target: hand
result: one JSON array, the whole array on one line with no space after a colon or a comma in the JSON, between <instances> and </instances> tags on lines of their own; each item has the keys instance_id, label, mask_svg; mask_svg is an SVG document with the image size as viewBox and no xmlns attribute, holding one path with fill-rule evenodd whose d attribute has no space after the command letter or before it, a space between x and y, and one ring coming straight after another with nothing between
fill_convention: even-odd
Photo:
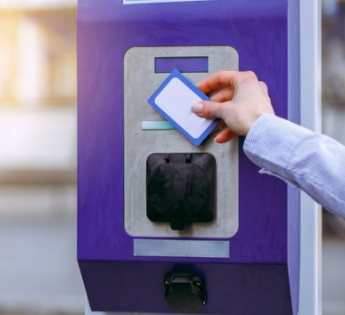
<instances>
[{"instance_id":1,"label":"hand","mask_svg":"<svg viewBox=\"0 0 345 315\"><path fill-rule=\"evenodd\" d=\"M266 84L258 80L256 76L253 72L221 71L199 83L198 88L206 94L207 94L222 88L222 89L212 96L211 101L201 101L192 105L192 111L201 117L210 118L222 118L228 128L218 134L215 140L218 143L224 143L240 135L246 136L254 122L261 116L268 113L275 114L268 94L268 90Z\"/></svg>"}]
</instances>

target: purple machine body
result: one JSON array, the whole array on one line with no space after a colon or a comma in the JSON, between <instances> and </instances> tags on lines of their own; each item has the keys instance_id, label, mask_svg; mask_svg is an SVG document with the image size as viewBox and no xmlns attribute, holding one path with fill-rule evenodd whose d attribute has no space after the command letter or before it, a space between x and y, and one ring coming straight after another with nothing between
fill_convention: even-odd
<instances>
[{"instance_id":1,"label":"purple machine body","mask_svg":"<svg viewBox=\"0 0 345 315\"><path fill-rule=\"evenodd\" d=\"M253 70L261 80L267 83L277 115L299 122L299 1L275 0L225 0L124 5L121 0L79 0L78 7L78 261L91 309L95 311L118 312L149 312L172 313L164 298L164 276L173 271L191 272L204 277L207 293L207 303L197 313L205 314L270 315L297 314L299 291L299 216L300 204L298 191L290 190L284 182L276 178L258 174L258 168L247 159L242 150L243 138L239 142L239 184L239 227L237 233L229 239L231 245L229 258L146 257L133 255L133 239L124 228L124 55L131 47L232 45L239 54L239 70Z\"/></svg>"}]
</instances>

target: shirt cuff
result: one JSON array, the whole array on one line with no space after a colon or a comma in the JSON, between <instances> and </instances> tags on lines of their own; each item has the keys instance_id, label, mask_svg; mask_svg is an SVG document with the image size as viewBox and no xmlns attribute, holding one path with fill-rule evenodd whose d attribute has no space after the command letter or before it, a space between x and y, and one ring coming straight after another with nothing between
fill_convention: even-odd
<instances>
[{"instance_id":1,"label":"shirt cuff","mask_svg":"<svg viewBox=\"0 0 345 315\"><path fill-rule=\"evenodd\" d=\"M290 159L295 149L300 145L301 141L312 135L311 131L289 121L270 114L266 114L257 119L249 131L245 140L243 149L248 158L253 162L265 170L265 173L271 173L276 176L281 177L296 186L297 185L291 173L288 169Z\"/></svg>"}]
</instances>

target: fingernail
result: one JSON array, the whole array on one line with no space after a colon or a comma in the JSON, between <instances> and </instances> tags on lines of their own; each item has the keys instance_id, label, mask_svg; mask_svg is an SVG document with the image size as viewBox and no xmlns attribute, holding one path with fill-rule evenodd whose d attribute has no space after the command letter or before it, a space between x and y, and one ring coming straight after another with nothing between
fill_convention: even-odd
<instances>
[{"instance_id":1,"label":"fingernail","mask_svg":"<svg viewBox=\"0 0 345 315\"><path fill-rule=\"evenodd\" d=\"M203 108L203 104L201 103L194 103L191 108L191 109L194 113L198 113L202 112Z\"/></svg>"},{"instance_id":2,"label":"fingernail","mask_svg":"<svg viewBox=\"0 0 345 315\"><path fill-rule=\"evenodd\" d=\"M217 141L218 136L214 138L214 142L215 144L219 145L222 144Z\"/></svg>"}]
</instances>

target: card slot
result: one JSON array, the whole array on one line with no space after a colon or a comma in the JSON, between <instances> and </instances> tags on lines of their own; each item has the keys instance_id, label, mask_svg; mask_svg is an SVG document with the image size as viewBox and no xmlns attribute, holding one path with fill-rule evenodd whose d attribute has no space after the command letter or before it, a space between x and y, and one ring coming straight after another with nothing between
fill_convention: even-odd
<instances>
[{"instance_id":1,"label":"card slot","mask_svg":"<svg viewBox=\"0 0 345 315\"><path fill-rule=\"evenodd\" d=\"M155 57L155 73L169 73L176 69L183 73L209 73L209 58L206 56L196 56L194 57Z\"/></svg>"}]
</instances>

